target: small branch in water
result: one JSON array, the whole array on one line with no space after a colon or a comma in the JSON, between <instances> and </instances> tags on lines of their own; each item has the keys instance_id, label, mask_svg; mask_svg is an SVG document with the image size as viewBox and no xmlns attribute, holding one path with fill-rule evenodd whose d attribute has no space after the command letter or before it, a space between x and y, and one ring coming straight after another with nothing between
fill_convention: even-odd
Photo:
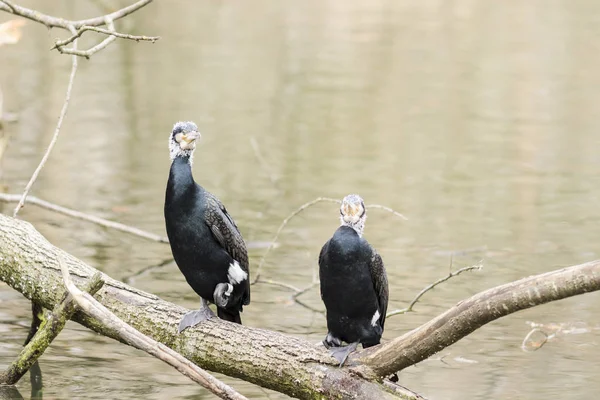
<instances>
[{"instance_id":1,"label":"small branch in water","mask_svg":"<svg viewBox=\"0 0 600 400\"><path fill-rule=\"evenodd\" d=\"M584 322L576 322L550 323L546 324L527 321L527 323L532 329L525 337L520 348L524 351L531 352L538 350L548 342L559 337L569 335L590 333L600 331L600 325L592 326Z\"/></svg>"},{"instance_id":2,"label":"small branch in water","mask_svg":"<svg viewBox=\"0 0 600 400\"><path fill-rule=\"evenodd\" d=\"M479 270L483 269L483 265L480 261L478 264L461 268L461 269L451 272L446 276L435 281L424 288L419 292L411 302L407 308L395 310L387 313L386 316L388 318L396 315L403 314L413 311L413 308L415 305L423 295L434 288L438 285L466 271Z\"/></svg>"},{"instance_id":3,"label":"small branch in water","mask_svg":"<svg viewBox=\"0 0 600 400\"><path fill-rule=\"evenodd\" d=\"M58 260L65 285L76 303L84 312L108 328L116 332L123 341L131 346L144 351L170 365L184 375L195 381L221 398L235 400L247 400L247 398L217 379L176 352L166 346L143 334L124 322L91 296L77 288L71 280L68 268L60 256Z\"/></svg>"},{"instance_id":4,"label":"small branch in water","mask_svg":"<svg viewBox=\"0 0 600 400\"><path fill-rule=\"evenodd\" d=\"M10 385L16 384L29 369L32 368L42 354L63 329L68 319L72 316L75 311L75 306L72 302L72 297L65 292L63 299L45 319L43 316L43 311L41 307L34 304L32 307L34 317L28 339L24 347L15 361L9 366L5 372L0 375L0 383ZM97 273L91 279L85 290L93 295L103 286L104 282L101 278L101 273Z\"/></svg>"},{"instance_id":5,"label":"small branch in water","mask_svg":"<svg viewBox=\"0 0 600 400\"><path fill-rule=\"evenodd\" d=\"M168 243L168 238L161 236L130 226L91 215L78 211L64 207L55 204L38 198L34 196L28 196L26 202L46 209L52 211L78 219L94 223L104 227L114 229L141 237L147 239L163 243ZM0 202L16 202L20 200L20 195L14 194L8 194L0 193Z\"/></svg>"}]
</instances>

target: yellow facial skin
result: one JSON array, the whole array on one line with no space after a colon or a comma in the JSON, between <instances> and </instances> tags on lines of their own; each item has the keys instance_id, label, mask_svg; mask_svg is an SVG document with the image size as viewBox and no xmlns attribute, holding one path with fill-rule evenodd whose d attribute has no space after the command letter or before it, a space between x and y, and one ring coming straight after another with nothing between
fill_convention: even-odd
<instances>
[{"instance_id":1,"label":"yellow facial skin","mask_svg":"<svg viewBox=\"0 0 600 400\"><path fill-rule=\"evenodd\" d=\"M196 145L195 142L200 136L199 132L193 131L191 132L183 133L179 133L175 136L175 140L179 143L181 150L194 150Z\"/></svg>"},{"instance_id":2,"label":"yellow facial skin","mask_svg":"<svg viewBox=\"0 0 600 400\"><path fill-rule=\"evenodd\" d=\"M351 223L356 223L360 218L364 211L362 204L350 204L344 202L341 207L341 211L344 222Z\"/></svg>"}]
</instances>

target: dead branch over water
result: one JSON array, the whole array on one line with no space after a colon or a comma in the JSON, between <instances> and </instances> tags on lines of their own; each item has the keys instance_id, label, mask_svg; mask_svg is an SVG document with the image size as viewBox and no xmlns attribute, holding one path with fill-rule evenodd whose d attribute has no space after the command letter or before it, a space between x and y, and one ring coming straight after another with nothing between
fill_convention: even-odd
<instances>
[{"instance_id":1,"label":"dead branch over water","mask_svg":"<svg viewBox=\"0 0 600 400\"><path fill-rule=\"evenodd\" d=\"M233 324L215 318L177 335L177 322L187 310L105 276L106 285L97 293L98 301L126 323L148 336L171 348L202 368L236 377L303 399L323 398L358 398L375 399L398 398L396 391L380 383L381 377L419 362L441 350L489 322L514 312L548 302L600 289L600 260L530 277L487 290L461 302L436 318L408 333L383 344L359 352L352 357L348 366L340 369L323 348L298 338L272 331ZM96 270L52 245L27 222L0 215L0 279L28 298L52 309L61 299L62 277L56 261L60 254L64 258L73 278L79 281L88 279L95 274ZM101 334L119 340L120 336L84 313L76 312L72 319Z\"/></svg>"}]
</instances>

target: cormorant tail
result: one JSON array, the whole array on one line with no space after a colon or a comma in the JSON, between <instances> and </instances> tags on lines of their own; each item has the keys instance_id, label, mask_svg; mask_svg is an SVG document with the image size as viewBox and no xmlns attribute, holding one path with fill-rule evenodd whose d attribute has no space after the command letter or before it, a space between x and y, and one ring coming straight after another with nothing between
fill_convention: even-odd
<instances>
[{"instance_id":1,"label":"cormorant tail","mask_svg":"<svg viewBox=\"0 0 600 400\"><path fill-rule=\"evenodd\" d=\"M217 313L218 317L224 320L240 324L242 324L240 313L239 311L229 310L223 308L217 307Z\"/></svg>"}]
</instances>

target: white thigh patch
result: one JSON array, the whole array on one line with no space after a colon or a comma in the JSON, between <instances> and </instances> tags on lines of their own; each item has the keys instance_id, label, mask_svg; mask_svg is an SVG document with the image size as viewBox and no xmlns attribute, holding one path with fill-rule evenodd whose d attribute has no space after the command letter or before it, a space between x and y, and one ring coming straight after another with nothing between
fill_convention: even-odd
<instances>
[{"instance_id":1,"label":"white thigh patch","mask_svg":"<svg viewBox=\"0 0 600 400\"><path fill-rule=\"evenodd\" d=\"M233 290L233 285L229 284L227 284L228 288L226 292L223 294L227 297L229 297L231 294Z\"/></svg>"},{"instance_id":2,"label":"white thigh patch","mask_svg":"<svg viewBox=\"0 0 600 400\"><path fill-rule=\"evenodd\" d=\"M248 275L245 271L243 271L238 262L234 260L234 262L230 264L228 271L228 278L230 283L233 284L237 284L247 279Z\"/></svg>"},{"instance_id":3,"label":"white thigh patch","mask_svg":"<svg viewBox=\"0 0 600 400\"><path fill-rule=\"evenodd\" d=\"M378 310L377 309L373 316L371 321L371 325L374 326L375 326L380 317L380 314Z\"/></svg>"}]
</instances>

